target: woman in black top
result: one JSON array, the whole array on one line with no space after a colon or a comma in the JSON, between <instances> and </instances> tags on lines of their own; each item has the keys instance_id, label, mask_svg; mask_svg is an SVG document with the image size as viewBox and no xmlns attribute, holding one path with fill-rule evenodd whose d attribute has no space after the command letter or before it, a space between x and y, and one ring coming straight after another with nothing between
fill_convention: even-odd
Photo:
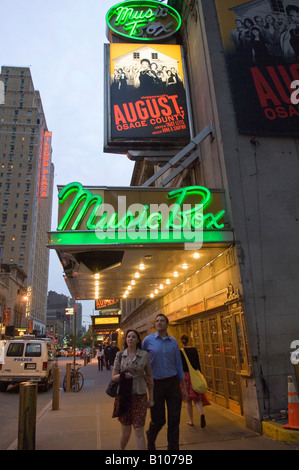
<instances>
[{"instance_id":1,"label":"woman in black top","mask_svg":"<svg viewBox=\"0 0 299 470\"><path fill-rule=\"evenodd\" d=\"M186 406L187 410L190 420L187 424L193 427L193 410L192 403L193 401L196 407L199 412L201 420L201 427L204 428L206 424L205 420L205 416L203 413L203 406L211 405L209 401L204 393L198 393L193 390L191 386L190 376L187 364L184 355L181 350L181 355L185 380L186 387L188 394L188 399L186 399ZM188 341L188 335L184 334L181 337L184 350L193 368L201 371L198 353L196 347L187 347Z\"/></svg>"}]
</instances>

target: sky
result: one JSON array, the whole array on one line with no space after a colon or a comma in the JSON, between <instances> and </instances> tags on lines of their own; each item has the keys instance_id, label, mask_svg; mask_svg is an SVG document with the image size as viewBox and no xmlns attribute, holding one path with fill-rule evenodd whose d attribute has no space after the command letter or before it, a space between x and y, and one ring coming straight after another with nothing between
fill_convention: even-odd
<instances>
[{"instance_id":1,"label":"sky","mask_svg":"<svg viewBox=\"0 0 299 470\"><path fill-rule=\"evenodd\" d=\"M52 219L51 230L56 230L57 225L58 185L64 185L77 180L84 185L101 186L129 186L134 164L124 155L103 154L104 127L103 122L104 67L103 46L107 42L105 16L108 10L121 0L52 0L48 3L37 0L15 0L8 2L1 1L1 36L7 38L0 48L0 65L30 67L35 90L39 90L49 131L52 131L52 161L55 168ZM63 279L63 271L55 250L50 250L50 264L48 290L71 296ZM82 301L83 309L83 325L91 324L90 317L93 313L94 301Z\"/></svg>"}]
</instances>

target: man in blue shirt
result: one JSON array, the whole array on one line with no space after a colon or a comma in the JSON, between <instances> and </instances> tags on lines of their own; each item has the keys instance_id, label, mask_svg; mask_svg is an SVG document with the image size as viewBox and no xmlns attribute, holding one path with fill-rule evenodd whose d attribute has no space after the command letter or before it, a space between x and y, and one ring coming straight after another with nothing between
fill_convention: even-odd
<instances>
[{"instance_id":1,"label":"man in blue shirt","mask_svg":"<svg viewBox=\"0 0 299 470\"><path fill-rule=\"evenodd\" d=\"M175 338L167 334L168 318L162 314L157 314L155 321L156 333L150 335L145 338L143 342L143 349L149 353L154 380L154 405L151 409L151 420L149 428L147 432L148 446L148 450L155 450L155 441L158 434L166 422L165 413L165 401L167 405L168 415L168 429L167 433L168 443L168 450L179 450L179 430L182 396L180 385L181 381L183 388L183 392L186 396L186 390L183 370L180 352L177 342Z\"/></svg>"}]
</instances>

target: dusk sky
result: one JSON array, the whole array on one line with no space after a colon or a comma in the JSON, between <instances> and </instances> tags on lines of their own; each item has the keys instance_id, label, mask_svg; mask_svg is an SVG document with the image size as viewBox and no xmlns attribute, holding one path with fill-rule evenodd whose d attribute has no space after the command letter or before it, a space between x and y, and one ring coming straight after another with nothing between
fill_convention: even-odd
<instances>
[{"instance_id":1,"label":"dusk sky","mask_svg":"<svg viewBox=\"0 0 299 470\"><path fill-rule=\"evenodd\" d=\"M120 2L113 0L52 0L48 3L37 0L15 0L11 2L1 2L1 33L6 39L1 48L1 65L30 67L35 89L39 90L49 130L53 132L52 141L53 152L52 161L55 167L52 224L51 230L57 230L57 185L63 185L77 180L84 185L130 186L133 164L125 155L103 154L103 77L104 73L103 44L107 42L105 16L110 7ZM63 272L55 251L50 250L50 266L48 290L53 290L59 293L70 295L62 276ZM90 323L88 316L93 313L94 301L84 301L83 305L84 323Z\"/></svg>"}]
</instances>

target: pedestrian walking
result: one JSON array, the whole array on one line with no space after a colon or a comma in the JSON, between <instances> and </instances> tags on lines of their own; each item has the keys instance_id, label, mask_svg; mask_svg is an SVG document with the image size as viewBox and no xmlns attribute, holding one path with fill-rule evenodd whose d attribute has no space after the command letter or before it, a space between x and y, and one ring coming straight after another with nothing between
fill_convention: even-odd
<instances>
[{"instance_id":1,"label":"pedestrian walking","mask_svg":"<svg viewBox=\"0 0 299 470\"><path fill-rule=\"evenodd\" d=\"M201 428L204 428L206 425L205 416L203 413L203 407L211 404L204 393L198 393L193 390L191 384L190 375L187 363L184 355L181 350L181 355L182 361L185 380L187 395L183 396L183 399L186 403L186 407L189 418L188 425L192 426L194 425L193 418L193 402L200 415ZM201 371L199 358L197 350L195 347L187 347L189 338L187 334L183 334L181 337L181 341L183 345L183 349L189 360L192 367L197 370Z\"/></svg>"},{"instance_id":2,"label":"pedestrian walking","mask_svg":"<svg viewBox=\"0 0 299 470\"><path fill-rule=\"evenodd\" d=\"M119 389L114 404L113 417L118 417L121 424L121 429L120 446L121 450L125 450L127 444L133 427L135 436L136 450L146 450L144 430L147 408L153 406L153 386L152 371L149 356L147 352L142 350L140 335L136 330L128 330L125 336L124 352L117 352L112 371L112 380L119 383ZM149 397L146 395L148 390Z\"/></svg>"},{"instance_id":3,"label":"pedestrian walking","mask_svg":"<svg viewBox=\"0 0 299 470\"><path fill-rule=\"evenodd\" d=\"M165 404L167 405L168 415L168 428L167 432L168 444L168 450L179 450L179 430L182 396L180 385L182 385L183 393L186 393L181 357L179 348L176 339L167 333L168 323L168 318L162 314L157 314L155 321L156 332L146 337L143 342L143 349L149 353L153 373L154 383L154 405L151 409L151 421L147 432L148 450L155 450L155 444L156 438L159 432L166 423L165 412Z\"/></svg>"},{"instance_id":4,"label":"pedestrian walking","mask_svg":"<svg viewBox=\"0 0 299 470\"><path fill-rule=\"evenodd\" d=\"M110 362L110 358L111 346L109 342L108 342L104 348L104 353L106 369L109 370L110 370L111 363Z\"/></svg>"},{"instance_id":5,"label":"pedestrian walking","mask_svg":"<svg viewBox=\"0 0 299 470\"><path fill-rule=\"evenodd\" d=\"M109 356L110 364L112 366L113 366L116 355L119 350L119 348L117 347L115 342L112 342L112 343Z\"/></svg>"},{"instance_id":6,"label":"pedestrian walking","mask_svg":"<svg viewBox=\"0 0 299 470\"><path fill-rule=\"evenodd\" d=\"M98 370L101 371L103 370L104 358L104 353L103 348L104 347L100 346L99 347L97 350L96 356L98 361Z\"/></svg>"}]
</instances>

